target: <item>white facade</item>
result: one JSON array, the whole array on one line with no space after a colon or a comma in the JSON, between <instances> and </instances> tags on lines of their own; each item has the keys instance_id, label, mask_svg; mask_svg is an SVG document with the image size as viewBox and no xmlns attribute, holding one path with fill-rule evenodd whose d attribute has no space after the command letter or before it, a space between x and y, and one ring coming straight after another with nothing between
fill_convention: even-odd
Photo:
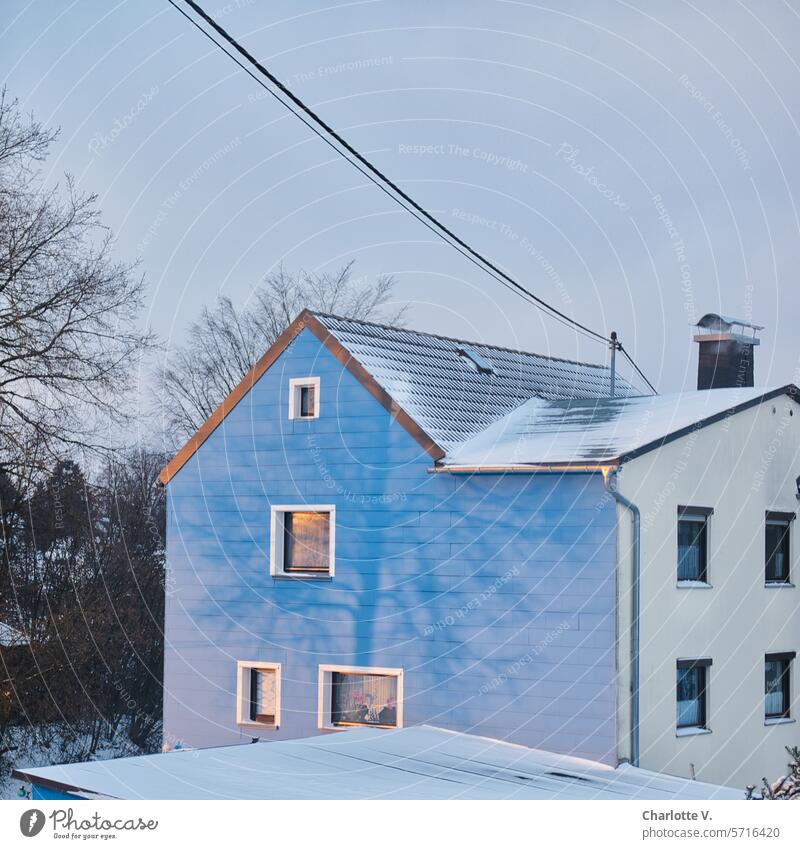
<instances>
[{"instance_id":1,"label":"white facade","mask_svg":"<svg viewBox=\"0 0 800 849\"><path fill-rule=\"evenodd\" d=\"M640 713L640 766L689 778L694 771L699 780L739 787L760 783L763 775L773 780L783 773L788 759L784 746L800 745L798 659L791 662L791 706L789 719L765 720L764 654L800 650L800 589L794 586L800 574L796 521L790 524L791 565L789 585L765 586L765 511L797 512L796 479L800 473L800 405L784 394L669 442L620 466L618 491L638 506L641 516ZM619 597L618 658L618 734L620 759L630 756L631 512L618 504ZM708 586L677 586L677 524L679 504L714 509L707 526ZM676 730L676 662L687 658L711 658L707 687L707 732Z\"/></svg>"}]
</instances>

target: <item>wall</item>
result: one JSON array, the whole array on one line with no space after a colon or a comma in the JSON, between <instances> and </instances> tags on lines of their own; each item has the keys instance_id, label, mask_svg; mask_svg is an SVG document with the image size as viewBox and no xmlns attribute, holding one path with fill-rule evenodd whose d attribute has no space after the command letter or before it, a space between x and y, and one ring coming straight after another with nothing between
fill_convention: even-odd
<instances>
[{"instance_id":1,"label":"wall","mask_svg":"<svg viewBox=\"0 0 800 849\"><path fill-rule=\"evenodd\" d=\"M693 763L699 780L741 787L783 774L788 758L783 746L800 744L798 724L764 725L764 653L800 649L800 589L764 587L764 515L766 510L797 511L794 480L800 472L800 406L785 396L696 431L622 467L619 490L639 506L642 516L640 766L688 777ZM709 588L677 588L677 506L683 504L715 508L709 523ZM707 656L713 658L709 681L709 735L676 737L675 659ZM619 511L620 554L621 668L626 671L627 635L630 622L629 512ZM796 580L800 564L796 555L800 542L794 522L792 527L793 567ZM628 731L627 710L621 713L621 739L626 740ZM792 684L797 715L797 660ZM622 700L629 681L626 677L619 696Z\"/></svg>"},{"instance_id":2,"label":"wall","mask_svg":"<svg viewBox=\"0 0 800 849\"><path fill-rule=\"evenodd\" d=\"M427 723L615 762L614 693L615 518L613 504L606 504L599 475L509 475L459 476L428 472L433 463L418 445L308 331L304 330L168 486L168 561L165 676L165 741L205 747L250 739L235 723L236 660L258 660L282 663L282 726L261 734L266 740L317 734L317 665L331 663L405 668L405 725ZM336 503L337 511L335 580L327 582L273 580L268 573L270 503ZM287 387L290 377L320 375L322 411L317 421L288 421Z\"/></svg>"},{"instance_id":3,"label":"wall","mask_svg":"<svg viewBox=\"0 0 800 849\"><path fill-rule=\"evenodd\" d=\"M58 801L62 800L69 801L86 801L84 797L61 790L57 790L41 785L35 784L31 784L31 799L42 801Z\"/></svg>"}]
</instances>

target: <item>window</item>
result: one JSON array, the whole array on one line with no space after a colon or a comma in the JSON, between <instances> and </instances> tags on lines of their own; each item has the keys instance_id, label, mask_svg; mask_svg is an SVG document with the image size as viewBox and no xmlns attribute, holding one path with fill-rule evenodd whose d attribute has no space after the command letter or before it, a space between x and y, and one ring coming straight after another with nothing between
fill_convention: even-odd
<instances>
[{"instance_id":1,"label":"window","mask_svg":"<svg viewBox=\"0 0 800 849\"><path fill-rule=\"evenodd\" d=\"M676 724L678 729L707 729L707 699L708 669L712 663L711 659L677 660L677 707Z\"/></svg>"},{"instance_id":2,"label":"window","mask_svg":"<svg viewBox=\"0 0 800 849\"><path fill-rule=\"evenodd\" d=\"M402 727L403 674L402 669L373 667L353 667L321 666L319 681L319 728L330 729L354 726Z\"/></svg>"},{"instance_id":3,"label":"window","mask_svg":"<svg viewBox=\"0 0 800 849\"><path fill-rule=\"evenodd\" d=\"M766 583L789 583L790 577L790 534L791 522L796 514L767 511L766 516L766 529L765 538L766 542L765 561L766 565L765 578Z\"/></svg>"},{"instance_id":4,"label":"window","mask_svg":"<svg viewBox=\"0 0 800 849\"><path fill-rule=\"evenodd\" d=\"M678 508L678 570L677 574L678 582L707 582L708 540L708 518L714 511L709 508L682 506Z\"/></svg>"},{"instance_id":5,"label":"window","mask_svg":"<svg viewBox=\"0 0 800 849\"><path fill-rule=\"evenodd\" d=\"M301 505L297 506L277 506L272 508L271 525L270 571L273 576L332 577L334 570L335 505Z\"/></svg>"},{"instance_id":6,"label":"window","mask_svg":"<svg viewBox=\"0 0 800 849\"><path fill-rule=\"evenodd\" d=\"M290 379L289 385L289 419L314 419L319 417L320 378L316 377Z\"/></svg>"},{"instance_id":7,"label":"window","mask_svg":"<svg viewBox=\"0 0 800 849\"><path fill-rule=\"evenodd\" d=\"M280 664L255 661L240 661L237 665L237 724L250 727L278 728L280 722Z\"/></svg>"},{"instance_id":8,"label":"window","mask_svg":"<svg viewBox=\"0 0 800 849\"><path fill-rule=\"evenodd\" d=\"M769 654L765 655L765 720L773 719L788 718L790 714L791 693L790 684L790 675L791 661L795 656L795 652Z\"/></svg>"}]
</instances>

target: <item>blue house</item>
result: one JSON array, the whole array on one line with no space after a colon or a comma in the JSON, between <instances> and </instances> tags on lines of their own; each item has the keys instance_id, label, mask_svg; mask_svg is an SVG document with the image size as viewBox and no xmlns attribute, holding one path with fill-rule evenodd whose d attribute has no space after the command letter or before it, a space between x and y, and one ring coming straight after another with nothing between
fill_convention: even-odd
<instances>
[{"instance_id":1,"label":"blue house","mask_svg":"<svg viewBox=\"0 0 800 849\"><path fill-rule=\"evenodd\" d=\"M491 468L447 467L447 454L531 399L604 398L610 394L610 372L605 368L305 311L300 315L161 474L168 493L166 634L164 701L164 747L213 745L303 737L359 725L398 727L428 724L616 764L616 514L597 462L551 465L536 474L516 474ZM617 377L617 396L635 395L633 388Z\"/></svg>"}]
</instances>

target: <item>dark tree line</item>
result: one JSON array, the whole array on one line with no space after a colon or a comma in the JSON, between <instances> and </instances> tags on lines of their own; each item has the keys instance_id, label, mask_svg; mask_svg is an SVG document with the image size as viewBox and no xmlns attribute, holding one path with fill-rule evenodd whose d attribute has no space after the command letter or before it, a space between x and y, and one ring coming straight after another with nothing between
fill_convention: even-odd
<instances>
[{"instance_id":1,"label":"dark tree line","mask_svg":"<svg viewBox=\"0 0 800 849\"><path fill-rule=\"evenodd\" d=\"M0 619L25 638L16 644L1 647L0 738L15 724L85 739L86 755L92 754L101 742L113 740L120 734L135 747L150 751L160 744L164 593L164 492L155 480L164 457L145 452L134 452L105 463L96 482L90 482L76 462L63 461L28 494L17 491L7 476L0 477L3 528L0 597L6 601Z\"/></svg>"},{"instance_id":2,"label":"dark tree line","mask_svg":"<svg viewBox=\"0 0 800 849\"><path fill-rule=\"evenodd\" d=\"M87 751L71 750L72 756L86 756L121 728L133 747L151 747L160 721L164 548L164 504L155 479L163 458L152 453L120 451L131 416L131 378L155 339L139 322L145 287L134 266L115 260L111 234L102 223L95 195L81 191L68 174L57 184L44 179L41 166L59 135L23 112L4 89L0 93L0 753L12 748L21 728L38 735L80 739Z\"/></svg>"}]
</instances>

